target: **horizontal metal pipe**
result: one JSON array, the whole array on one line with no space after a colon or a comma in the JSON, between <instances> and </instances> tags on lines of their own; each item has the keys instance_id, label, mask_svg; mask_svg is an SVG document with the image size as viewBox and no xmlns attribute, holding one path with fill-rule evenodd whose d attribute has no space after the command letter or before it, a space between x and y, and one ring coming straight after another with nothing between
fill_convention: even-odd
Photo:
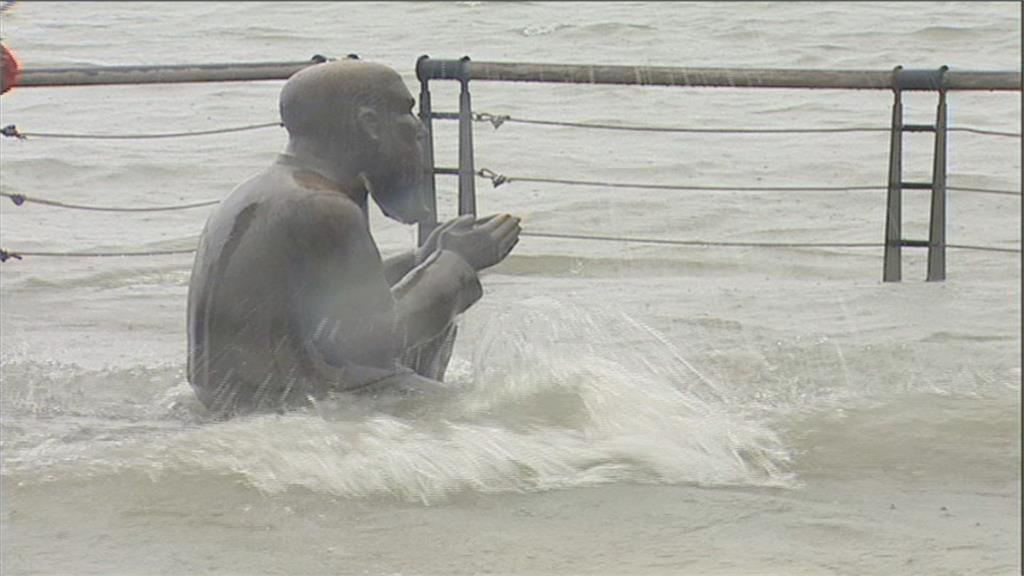
<instances>
[{"instance_id":1,"label":"horizontal metal pipe","mask_svg":"<svg viewBox=\"0 0 1024 576\"><path fill-rule=\"evenodd\" d=\"M428 79L461 80L464 74L471 80L486 81L565 83L588 84L622 84L656 86L830 89L889 89L893 87L893 71L706 68L694 68L606 65L579 65L470 61L464 65L469 69L464 71L460 60L435 60L424 58L417 63L417 75ZM955 90L1021 91L1021 73L1017 71L966 71L948 70L943 79L944 89Z\"/></svg>"},{"instance_id":2,"label":"horizontal metal pipe","mask_svg":"<svg viewBox=\"0 0 1024 576\"><path fill-rule=\"evenodd\" d=\"M183 65L151 66L146 65L101 67L24 69L18 74L17 87L39 87L171 83L252 81L263 80L285 80L297 71L327 60L321 56L308 61L268 63Z\"/></svg>"}]
</instances>

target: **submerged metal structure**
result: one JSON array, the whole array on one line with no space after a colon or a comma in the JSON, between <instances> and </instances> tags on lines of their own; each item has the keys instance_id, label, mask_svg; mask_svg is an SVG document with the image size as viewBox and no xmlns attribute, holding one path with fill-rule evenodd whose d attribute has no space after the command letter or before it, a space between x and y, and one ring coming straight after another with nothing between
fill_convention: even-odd
<instances>
[{"instance_id":1,"label":"submerged metal structure","mask_svg":"<svg viewBox=\"0 0 1024 576\"><path fill-rule=\"evenodd\" d=\"M416 71L420 84L420 116L429 133L429 163L433 166L433 119L459 119L459 166L455 168L434 168L434 174L457 174L459 178L459 214L475 214L474 158L472 132L473 115L469 83L474 81L561 83L685 87L808 89L893 90L894 96L891 135L883 279L886 283L901 281L901 251L903 247L928 247L928 282L945 280L947 90L1000 91L1021 91L1021 72L954 71L945 66L935 70L904 70L900 65L891 71L845 71L823 70L701 68L482 62L472 62L468 56L457 60L436 60L422 55L417 62ZM903 132L933 132L935 136L932 180L928 182L905 182L902 178L902 136ZM931 190L931 213L928 240L902 239L902 190ZM931 91L939 93L936 122L932 125L903 124L903 91ZM461 88L458 114L433 112L429 87L430 80L459 81ZM420 237L425 238L436 222L436 208L434 221L421 224ZM436 207L436 185L431 178L430 205Z\"/></svg>"}]
</instances>

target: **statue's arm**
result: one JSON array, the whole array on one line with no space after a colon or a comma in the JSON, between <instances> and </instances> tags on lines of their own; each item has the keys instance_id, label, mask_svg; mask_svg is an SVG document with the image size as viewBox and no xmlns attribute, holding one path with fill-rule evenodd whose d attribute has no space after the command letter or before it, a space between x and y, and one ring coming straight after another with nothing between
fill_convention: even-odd
<instances>
[{"instance_id":1,"label":"statue's arm","mask_svg":"<svg viewBox=\"0 0 1024 576\"><path fill-rule=\"evenodd\" d=\"M417 264L417 250L414 249L396 254L384 259L383 264L385 277L389 286L393 286L405 277Z\"/></svg>"},{"instance_id":2,"label":"statue's arm","mask_svg":"<svg viewBox=\"0 0 1024 576\"><path fill-rule=\"evenodd\" d=\"M400 323L406 331L404 341L406 347L418 345L436 336L452 323L457 315L465 311L481 297L482 289L476 271L459 255L446 249L434 252L391 288L396 303L395 310Z\"/></svg>"},{"instance_id":3,"label":"statue's arm","mask_svg":"<svg viewBox=\"0 0 1024 576\"><path fill-rule=\"evenodd\" d=\"M469 216L463 216L435 227L424 241L418 248L394 255L384 260L385 275L390 286L394 286L404 279L407 274L430 259L437 250L439 241L442 233L456 225L470 223L473 218Z\"/></svg>"},{"instance_id":4,"label":"statue's arm","mask_svg":"<svg viewBox=\"0 0 1024 576\"><path fill-rule=\"evenodd\" d=\"M445 251L437 252L403 276L393 287L389 285L385 266L371 237L361 210L352 202L332 194L322 194L303 200L300 214L292 224L295 256L302 264L296 268L294 282L306 287L292 295L292 305L304 333L328 362L337 366L355 364L390 367L406 348L419 344L440 333L452 320L480 297L481 289L475 271L458 255Z\"/></svg>"}]
</instances>

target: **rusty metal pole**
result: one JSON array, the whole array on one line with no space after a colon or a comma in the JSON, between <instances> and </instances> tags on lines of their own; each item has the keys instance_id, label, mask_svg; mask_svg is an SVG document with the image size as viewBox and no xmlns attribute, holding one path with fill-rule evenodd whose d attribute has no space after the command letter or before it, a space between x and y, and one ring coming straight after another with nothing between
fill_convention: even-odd
<instances>
[{"instance_id":1,"label":"rusty metal pole","mask_svg":"<svg viewBox=\"0 0 1024 576\"><path fill-rule=\"evenodd\" d=\"M431 95L429 89L429 79L424 72L421 65L429 57L423 54L417 61L416 73L420 83L419 117L426 131L426 138L423 145L424 149L426 177L424 195L425 202L431 213L429 217L418 224L418 244L422 245L438 223L435 166Z\"/></svg>"},{"instance_id":2,"label":"rusty metal pole","mask_svg":"<svg viewBox=\"0 0 1024 576\"><path fill-rule=\"evenodd\" d=\"M894 99L891 124L889 170L885 235L883 274L883 282L901 282L902 215L901 211L902 201L902 123L903 125L901 89L897 85L894 89ZM893 71L894 76L899 73L902 67L898 65Z\"/></svg>"},{"instance_id":3,"label":"rusty metal pole","mask_svg":"<svg viewBox=\"0 0 1024 576\"><path fill-rule=\"evenodd\" d=\"M468 87L470 78L469 72L470 58L466 56L460 60L459 79L461 88L460 97L459 122L459 215L468 214L476 215L475 180L474 153L473 148L473 121L470 92Z\"/></svg>"},{"instance_id":4,"label":"rusty metal pole","mask_svg":"<svg viewBox=\"0 0 1024 576\"><path fill-rule=\"evenodd\" d=\"M201 64L197 65L142 65L76 68L24 69L19 74L17 84L18 88L41 87L118 85L162 83L232 82L240 81L285 80L296 72L310 66L333 60L316 54L310 60L295 62Z\"/></svg>"},{"instance_id":5,"label":"rusty metal pole","mask_svg":"<svg viewBox=\"0 0 1024 576\"><path fill-rule=\"evenodd\" d=\"M891 71L841 70L698 68L611 65L578 65L473 61L469 79L476 81L526 82L593 84L615 84L657 86L725 87L732 88L868 89L882 90L893 89L896 80ZM1021 91L1021 71L965 71L951 70L943 77L946 90ZM428 60L423 64L431 80L460 80L460 60ZM935 89L907 87L905 89Z\"/></svg>"},{"instance_id":6,"label":"rusty metal pole","mask_svg":"<svg viewBox=\"0 0 1024 576\"><path fill-rule=\"evenodd\" d=\"M931 208L929 237L927 281L943 281L946 277L945 255L946 243L946 172L947 114L946 93L945 89L941 84L941 76L946 70L945 65L940 71L940 85L938 93L938 104L934 148Z\"/></svg>"}]
</instances>

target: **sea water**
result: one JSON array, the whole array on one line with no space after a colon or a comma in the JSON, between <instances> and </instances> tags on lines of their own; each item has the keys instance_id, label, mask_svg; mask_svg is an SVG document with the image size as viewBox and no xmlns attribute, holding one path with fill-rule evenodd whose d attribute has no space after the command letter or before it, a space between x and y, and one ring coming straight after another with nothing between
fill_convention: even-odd
<instances>
[{"instance_id":1,"label":"sea water","mask_svg":"<svg viewBox=\"0 0 1024 576\"><path fill-rule=\"evenodd\" d=\"M926 284L924 251L904 249L903 283L881 283L882 248L683 246L629 242L621 238L751 243L882 243L885 191L779 192L641 190L514 181L521 177L707 186L883 186L887 180L888 133L693 134L587 130L511 123L475 126L476 166L514 177L500 188L477 182L479 213L510 212L523 218L524 232L617 237L604 241L525 236L505 263L483 274L484 298L464 316L448 378L457 393L442 400L390 411L334 399L299 412L215 421L197 403L185 377L185 310L191 254L112 258L32 257L5 262L0 269L2 572L8 574L1014 574L1020 571L1020 456L1021 302L1019 253L949 249L947 281ZM25 3L2 15L2 38L26 67L288 61L353 54L394 67L418 95L414 64L419 55L484 61L713 67L886 70L893 67L1020 71L1022 14L1015 3L561 3L525 2L349 3ZM269 129L213 136L141 141L45 139L2 140L2 192L87 205L141 207L216 200L269 163L285 144L283 129ZM473 82L474 110L518 118L627 125L714 128L887 127L893 98L887 91L706 89ZM204 130L276 121L280 81L237 83L16 89L1 98L2 122L27 133L131 134ZM209 209L127 214L66 210L0 201L0 245L7 250L39 253L193 249ZM950 133L949 185L1021 192L1020 138ZM1020 250L1020 196L949 191L949 243ZM1020 134L1020 93L951 92L950 125ZM930 179L931 135L905 136L906 180ZM412 247L416 231L387 221L374 207L371 224L384 254ZM927 237L928 196L907 192L903 212L906 238ZM454 166L458 149L455 125L436 123L437 165ZM906 121L925 123L935 116L935 94L907 94ZM456 212L456 181L441 175L437 197L442 220ZM458 87L434 81L434 109L456 110Z\"/></svg>"}]
</instances>

